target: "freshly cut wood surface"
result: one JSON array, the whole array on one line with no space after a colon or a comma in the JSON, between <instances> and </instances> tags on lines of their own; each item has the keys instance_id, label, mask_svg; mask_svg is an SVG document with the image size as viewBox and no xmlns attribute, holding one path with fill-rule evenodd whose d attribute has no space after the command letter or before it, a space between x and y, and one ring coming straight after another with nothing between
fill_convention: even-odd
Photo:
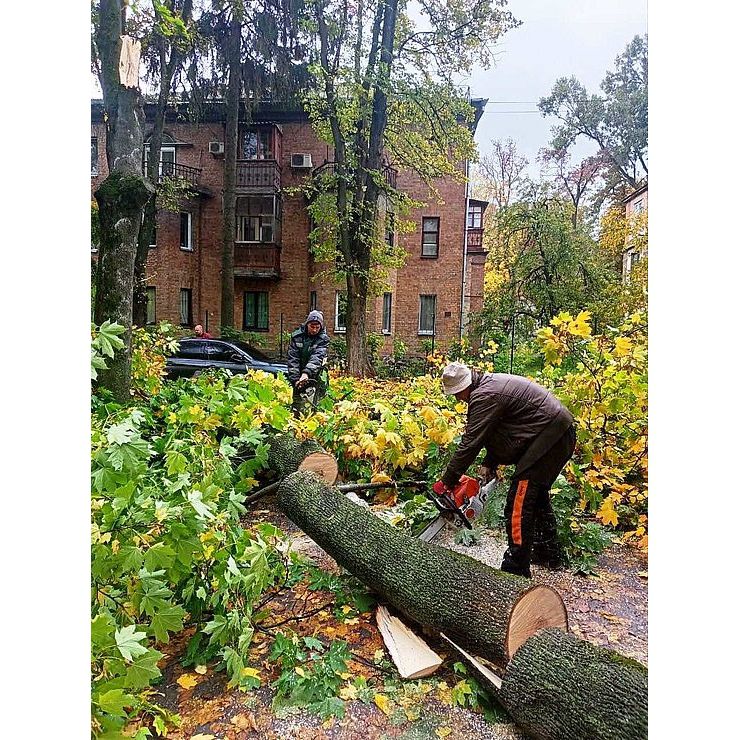
<instances>
[{"instance_id":1,"label":"freshly cut wood surface","mask_svg":"<svg viewBox=\"0 0 740 740\"><path fill-rule=\"evenodd\" d=\"M332 455L323 451L319 451L308 454L299 465L298 470L314 472L328 484L331 485L337 480L338 474L338 464L336 458Z\"/></svg>"},{"instance_id":2,"label":"freshly cut wood surface","mask_svg":"<svg viewBox=\"0 0 740 740\"><path fill-rule=\"evenodd\" d=\"M380 595L383 600L413 622L441 631L473 654L504 664L509 660L509 644L519 644L527 638L527 630L538 630L545 626L568 627L564 609L552 610L551 603L560 597L549 587L532 585L530 580L499 571L470 557L408 535L384 522L367 509L357 505L310 473L299 471L285 478L277 490L277 504L287 516L340 564ZM515 630L510 630L512 615L525 594L530 594L520 607L526 618L517 618ZM546 605L540 618L534 617L540 596Z\"/></svg>"},{"instance_id":3,"label":"freshly cut wood surface","mask_svg":"<svg viewBox=\"0 0 740 740\"><path fill-rule=\"evenodd\" d=\"M426 642L409 629L401 620L390 614L387 608L383 606L378 606L376 614L377 623L385 643L396 666L402 678L421 678L433 674L443 662L442 658L428 646Z\"/></svg>"},{"instance_id":4,"label":"freshly cut wood surface","mask_svg":"<svg viewBox=\"0 0 740 740\"><path fill-rule=\"evenodd\" d=\"M311 439L299 440L292 434L284 432L275 435L269 439L269 466L272 477L278 480L282 479L298 470L305 470L314 472L328 484L332 485L338 477L338 465L335 457L323 449L316 441Z\"/></svg>"}]
</instances>

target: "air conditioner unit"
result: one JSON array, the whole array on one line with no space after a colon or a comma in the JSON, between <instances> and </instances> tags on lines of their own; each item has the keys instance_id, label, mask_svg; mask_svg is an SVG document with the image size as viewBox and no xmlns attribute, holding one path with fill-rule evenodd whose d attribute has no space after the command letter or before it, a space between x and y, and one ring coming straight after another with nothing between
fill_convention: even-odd
<instances>
[{"instance_id":1,"label":"air conditioner unit","mask_svg":"<svg viewBox=\"0 0 740 740\"><path fill-rule=\"evenodd\" d=\"M225 146L224 142L215 141L211 141L209 144L209 153L216 155L220 154L224 154L225 150Z\"/></svg>"},{"instance_id":2,"label":"air conditioner unit","mask_svg":"<svg viewBox=\"0 0 740 740\"><path fill-rule=\"evenodd\" d=\"M291 156L291 167L297 169L308 169L312 168L312 161L310 153L293 153Z\"/></svg>"}]
</instances>

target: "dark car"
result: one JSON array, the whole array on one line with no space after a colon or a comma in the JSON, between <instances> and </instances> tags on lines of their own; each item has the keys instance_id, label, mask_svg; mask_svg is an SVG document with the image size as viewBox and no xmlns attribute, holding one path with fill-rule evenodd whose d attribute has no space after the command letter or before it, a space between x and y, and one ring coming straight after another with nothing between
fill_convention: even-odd
<instances>
[{"instance_id":1,"label":"dark car","mask_svg":"<svg viewBox=\"0 0 740 740\"><path fill-rule=\"evenodd\" d=\"M243 342L236 340L190 338L180 340L178 352L166 359L166 371L169 378L191 377L201 371L213 368L227 369L236 374L258 369L274 375L280 374L287 375L287 364L272 361L260 351Z\"/></svg>"}]
</instances>

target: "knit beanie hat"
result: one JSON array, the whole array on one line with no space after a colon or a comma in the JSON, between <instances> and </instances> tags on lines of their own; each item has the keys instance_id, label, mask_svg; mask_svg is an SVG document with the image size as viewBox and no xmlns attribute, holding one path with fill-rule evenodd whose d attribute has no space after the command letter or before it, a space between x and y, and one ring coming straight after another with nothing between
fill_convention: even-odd
<instances>
[{"instance_id":1,"label":"knit beanie hat","mask_svg":"<svg viewBox=\"0 0 740 740\"><path fill-rule=\"evenodd\" d=\"M306 320L306 324L313 321L319 322L323 329L324 323L324 318L322 312L315 310L310 311Z\"/></svg>"}]
</instances>

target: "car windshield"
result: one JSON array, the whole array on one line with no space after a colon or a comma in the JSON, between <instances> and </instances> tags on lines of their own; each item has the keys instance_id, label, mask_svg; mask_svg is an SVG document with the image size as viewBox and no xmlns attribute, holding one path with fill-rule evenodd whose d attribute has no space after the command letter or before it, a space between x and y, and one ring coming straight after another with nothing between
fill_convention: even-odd
<instances>
[{"instance_id":1,"label":"car windshield","mask_svg":"<svg viewBox=\"0 0 740 740\"><path fill-rule=\"evenodd\" d=\"M255 360L262 362L271 362L271 360L263 353L259 350L239 340L231 340L231 343L238 347L249 355Z\"/></svg>"}]
</instances>

